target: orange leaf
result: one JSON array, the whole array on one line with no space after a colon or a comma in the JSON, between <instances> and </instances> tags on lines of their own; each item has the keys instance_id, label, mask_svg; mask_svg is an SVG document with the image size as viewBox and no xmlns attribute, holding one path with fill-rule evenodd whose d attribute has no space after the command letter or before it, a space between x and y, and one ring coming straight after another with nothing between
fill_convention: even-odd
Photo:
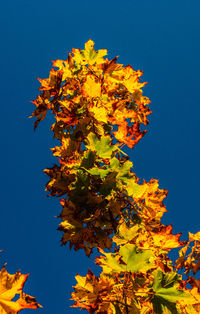
<instances>
[{"instance_id":1,"label":"orange leaf","mask_svg":"<svg viewBox=\"0 0 200 314\"><path fill-rule=\"evenodd\" d=\"M0 272L0 313L3 314L15 314L24 309L36 309L39 307L41 307L37 302L35 298L23 293L23 287L29 274L24 275L24 274L19 273L21 272L19 271L11 276L6 270L4 265ZM20 295L18 299L16 301L12 301L13 299L18 293Z\"/></svg>"},{"instance_id":2,"label":"orange leaf","mask_svg":"<svg viewBox=\"0 0 200 314\"><path fill-rule=\"evenodd\" d=\"M114 132L113 133L118 141L126 144L128 147L133 148L145 134L146 132L147 131L142 131L142 133L139 129L139 123L136 122L135 124L130 127L129 128L128 123L126 120L123 124L119 125L118 130Z\"/></svg>"}]
</instances>

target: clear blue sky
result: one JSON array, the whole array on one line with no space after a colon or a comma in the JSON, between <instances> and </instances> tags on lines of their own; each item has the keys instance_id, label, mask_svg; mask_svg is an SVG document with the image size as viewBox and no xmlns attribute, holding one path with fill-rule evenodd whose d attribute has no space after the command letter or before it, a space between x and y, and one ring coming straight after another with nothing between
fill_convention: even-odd
<instances>
[{"instance_id":1,"label":"clear blue sky","mask_svg":"<svg viewBox=\"0 0 200 314\"><path fill-rule=\"evenodd\" d=\"M61 232L56 231L59 220L55 218L60 212L58 199L46 198L44 188L48 178L43 172L44 168L51 167L56 160L52 157L49 148L54 146L48 120L40 124L35 133L33 129L33 119L27 119L35 107L29 101L37 98L39 83L35 77L46 78L51 67L51 60L64 59L72 48L83 48L86 41L90 38L95 42L95 49L108 49L110 59L119 54L118 62L144 71L144 80L149 82L143 93L150 98L152 112L147 134L133 150L127 149L135 168L136 175L147 180L158 178L161 188L166 188L169 192L166 202L167 210L163 222L174 226L174 233L183 232L183 241L189 231L196 232L200 230L199 182L200 172L200 150L199 146L200 126L200 4L200 0L145 0L141 1L131 0L84 1L50 0L15 0L1 3L1 48L0 52L1 76L1 188L0 234L1 264L7 262L8 272L13 273L20 269L22 273L30 273L26 286L25 292L34 296L45 308L37 310L37 313L51 314L78 313L79 309L69 308L71 287L75 283L74 276L78 273L85 276L89 267L93 272L97 269L93 263L93 255L89 260L83 253L70 251L68 247L60 247ZM31 313L30 309L22 313Z\"/></svg>"}]
</instances>

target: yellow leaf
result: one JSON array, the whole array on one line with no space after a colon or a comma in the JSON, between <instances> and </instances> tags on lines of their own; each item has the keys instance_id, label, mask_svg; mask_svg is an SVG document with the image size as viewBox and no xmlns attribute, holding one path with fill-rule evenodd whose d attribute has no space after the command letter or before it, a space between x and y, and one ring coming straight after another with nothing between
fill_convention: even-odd
<instances>
[{"instance_id":1,"label":"yellow leaf","mask_svg":"<svg viewBox=\"0 0 200 314\"><path fill-rule=\"evenodd\" d=\"M195 234L193 234L189 232L189 240L192 241L200 241L200 232L198 232Z\"/></svg>"},{"instance_id":2,"label":"yellow leaf","mask_svg":"<svg viewBox=\"0 0 200 314\"><path fill-rule=\"evenodd\" d=\"M92 114L93 112L94 117L96 120L101 121L105 123L109 122L108 121L108 110L104 107L97 104L98 105L94 105L94 106L89 108L89 110Z\"/></svg>"},{"instance_id":3,"label":"yellow leaf","mask_svg":"<svg viewBox=\"0 0 200 314\"><path fill-rule=\"evenodd\" d=\"M197 287L195 287L190 290L189 289L185 289L185 295L183 299L179 301L178 302L178 307L180 307L183 311L183 309L187 311L185 312L180 312L183 313L191 313L191 314L195 313L199 313L200 309L200 294Z\"/></svg>"},{"instance_id":4,"label":"yellow leaf","mask_svg":"<svg viewBox=\"0 0 200 314\"><path fill-rule=\"evenodd\" d=\"M88 75L86 81L83 85L83 89L82 89L84 97L100 97L101 93L101 85L100 83L95 81L95 77L91 75Z\"/></svg>"},{"instance_id":5,"label":"yellow leaf","mask_svg":"<svg viewBox=\"0 0 200 314\"><path fill-rule=\"evenodd\" d=\"M113 235L113 240L117 245L121 245L126 243L130 241L138 235L138 232L139 226L140 225L136 224L130 227L129 228L124 220L119 226L117 234L114 237Z\"/></svg>"},{"instance_id":6,"label":"yellow leaf","mask_svg":"<svg viewBox=\"0 0 200 314\"><path fill-rule=\"evenodd\" d=\"M72 292L72 298L75 302L72 307L81 307L81 309L85 309L93 313L95 308L96 310L99 306L102 309L106 310L105 312L96 312L99 313L107 313L107 308L109 307L109 302L108 304L107 299L110 294L111 293L114 282L112 278L109 278L102 275L100 275L100 278L94 276L94 275L89 269L87 276L83 277L79 275L76 276L77 283L75 287L74 288L75 292Z\"/></svg>"},{"instance_id":7,"label":"yellow leaf","mask_svg":"<svg viewBox=\"0 0 200 314\"><path fill-rule=\"evenodd\" d=\"M142 198L142 197L146 191L147 190L147 186L145 184L141 185L140 185L136 183L134 178L131 178L128 182L126 189L128 193L128 195L132 197L137 199Z\"/></svg>"},{"instance_id":8,"label":"yellow leaf","mask_svg":"<svg viewBox=\"0 0 200 314\"><path fill-rule=\"evenodd\" d=\"M155 230L154 231L152 234L154 245L155 246L162 248L164 250L171 250L169 249L180 247L182 244L179 240L181 233L174 235L170 232L172 232L172 225L167 225L169 226L164 226Z\"/></svg>"},{"instance_id":9,"label":"yellow leaf","mask_svg":"<svg viewBox=\"0 0 200 314\"><path fill-rule=\"evenodd\" d=\"M70 69L70 67L67 59L66 61L62 60L58 59L59 60L53 61L53 67L58 67L60 71L61 69L63 72L61 73L63 73L62 77L62 81L66 80L66 78L70 78L72 77L72 73Z\"/></svg>"},{"instance_id":10,"label":"yellow leaf","mask_svg":"<svg viewBox=\"0 0 200 314\"><path fill-rule=\"evenodd\" d=\"M36 309L41 306L37 303L36 299L30 296L23 293L23 287L28 276L28 274L24 275L19 272L19 271L13 275L10 275L6 270L4 265L0 272L0 313L3 314L15 314L24 309ZM16 301L12 301L14 297L19 294L20 296Z\"/></svg>"},{"instance_id":11,"label":"yellow leaf","mask_svg":"<svg viewBox=\"0 0 200 314\"><path fill-rule=\"evenodd\" d=\"M107 55L107 50L105 49L100 49L102 50L95 51L94 47L94 43L90 38L85 44L85 48L84 50L76 49L72 49L73 55L74 55L73 60L77 63L81 65L84 65L89 64L87 65L101 64L106 61L103 58L103 56Z\"/></svg>"},{"instance_id":12,"label":"yellow leaf","mask_svg":"<svg viewBox=\"0 0 200 314\"><path fill-rule=\"evenodd\" d=\"M85 47L84 54L86 58L89 62L87 63L93 65L94 63L99 64L103 63L104 61L103 57L106 55L107 55L107 49L101 49L97 51L94 50L94 42L90 39L85 43Z\"/></svg>"},{"instance_id":13,"label":"yellow leaf","mask_svg":"<svg viewBox=\"0 0 200 314\"><path fill-rule=\"evenodd\" d=\"M142 83L139 83L139 78L143 73L140 71L134 71L131 66L128 66L124 68L125 76L125 81L124 79L123 83L128 90L128 91L132 93L144 86L146 85L146 82Z\"/></svg>"}]
</instances>

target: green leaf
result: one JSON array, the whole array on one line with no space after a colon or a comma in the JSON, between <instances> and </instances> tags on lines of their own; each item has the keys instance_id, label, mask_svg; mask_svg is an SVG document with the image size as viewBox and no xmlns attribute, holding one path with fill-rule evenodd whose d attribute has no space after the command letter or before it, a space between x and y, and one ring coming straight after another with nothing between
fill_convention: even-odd
<instances>
[{"instance_id":1,"label":"green leaf","mask_svg":"<svg viewBox=\"0 0 200 314\"><path fill-rule=\"evenodd\" d=\"M92 167L94 168L88 169L90 170L86 171L92 175L96 175L101 177L99 178L103 178L102 179L106 177L110 171L107 169L103 169L96 167Z\"/></svg>"},{"instance_id":2,"label":"green leaf","mask_svg":"<svg viewBox=\"0 0 200 314\"><path fill-rule=\"evenodd\" d=\"M88 138L87 136L88 144L84 146L91 150L96 152L97 155L101 158L111 158L112 153L118 149L117 146L116 146L111 143L112 139L111 140L110 136L101 137L101 139L97 139L99 138L93 133L89 133Z\"/></svg>"},{"instance_id":3,"label":"green leaf","mask_svg":"<svg viewBox=\"0 0 200 314\"><path fill-rule=\"evenodd\" d=\"M129 179L127 179L127 184L126 189L128 193L128 195L132 197L133 198L140 198L142 196L146 189L146 186L144 185L140 185L136 183L134 177L133 177Z\"/></svg>"},{"instance_id":4,"label":"green leaf","mask_svg":"<svg viewBox=\"0 0 200 314\"><path fill-rule=\"evenodd\" d=\"M107 257L104 259L100 260L100 264L103 268L104 273L110 273L110 271L115 272L131 272L136 273L141 272L145 273L148 270L153 268L153 264L149 262L149 260L153 255L152 251L150 250L138 250L136 246L133 244L128 244L130 243L120 247L119 253L105 253L103 254Z\"/></svg>"},{"instance_id":5,"label":"green leaf","mask_svg":"<svg viewBox=\"0 0 200 314\"><path fill-rule=\"evenodd\" d=\"M126 271L129 271L137 273L137 272L142 271L140 272L145 272L153 267L152 263L149 262L149 260L152 256L152 251L150 250L138 250L136 246L128 243L129 244L123 245L125 246L120 247L119 253L122 257L123 260L126 264Z\"/></svg>"},{"instance_id":6,"label":"green leaf","mask_svg":"<svg viewBox=\"0 0 200 314\"><path fill-rule=\"evenodd\" d=\"M106 169L102 168L94 167L86 171L92 175L96 175L102 177L100 178L105 178L109 173L113 173L113 177L117 177L115 178L122 181L122 182L126 182L128 177L130 177L129 171L130 173L130 168L132 167L132 163L128 161L121 165L118 159L114 157L110 161L110 165L106 167L108 168ZM82 167L82 164L81 165Z\"/></svg>"},{"instance_id":7,"label":"green leaf","mask_svg":"<svg viewBox=\"0 0 200 314\"><path fill-rule=\"evenodd\" d=\"M132 162L128 161L127 161L122 164L121 165L118 159L114 157L110 160L110 164L109 167L112 172L114 171L118 172L117 173L116 179L120 180L124 183L127 183L127 179L130 178L130 169L133 165Z\"/></svg>"},{"instance_id":8,"label":"green leaf","mask_svg":"<svg viewBox=\"0 0 200 314\"><path fill-rule=\"evenodd\" d=\"M180 300L182 300L189 297L188 293L182 290L178 289L179 283L181 279L180 275L174 272L168 273L167 274L163 273L161 269L159 267L154 273L154 280L152 288L155 293L154 298L153 296L152 302L154 307L154 311L159 314L162 313L166 313L165 307L166 309L167 307L168 312L174 314L178 313L176 306L176 302Z\"/></svg>"}]
</instances>

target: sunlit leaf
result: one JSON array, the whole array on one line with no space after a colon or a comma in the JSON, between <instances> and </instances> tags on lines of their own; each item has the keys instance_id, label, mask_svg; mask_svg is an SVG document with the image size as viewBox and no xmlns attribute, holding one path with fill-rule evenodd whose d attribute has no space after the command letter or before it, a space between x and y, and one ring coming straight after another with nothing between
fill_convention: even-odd
<instances>
[{"instance_id":1,"label":"sunlit leaf","mask_svg":"<svg viewBox=\"0 0 200 314\"><path fill-rule=\"evenodd\" d=\"M5 266L1 269L0 274L0 313L5 314L15 314L24 309L36 309L39 307L41 307L37 302L35 298L28 295L23 292L23 288L29 274L25 275L21 274L20 271L19 271L13 275L11 275L6 271ZM12 300L17 296L19 297L15 300Z\"/></svg>"}]
</instances>

